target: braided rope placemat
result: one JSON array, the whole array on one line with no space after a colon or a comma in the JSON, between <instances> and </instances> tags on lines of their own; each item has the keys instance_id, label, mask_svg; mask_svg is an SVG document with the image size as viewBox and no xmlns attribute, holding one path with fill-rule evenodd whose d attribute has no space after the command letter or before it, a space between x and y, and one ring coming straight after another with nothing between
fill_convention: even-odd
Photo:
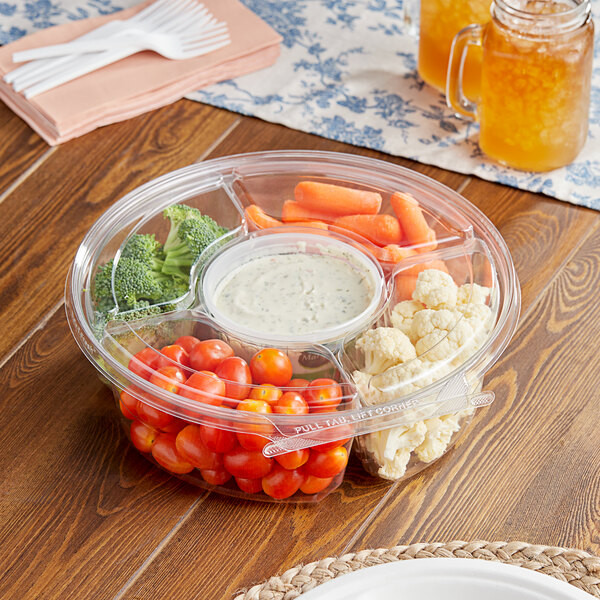
<instances>
[{"instance_id":1,"label":"braided rope placemat","mask_svg":"<svg viewBox=\"0 0 600 600\"><path fill-rule=\"evenodd\" d=\"M546 574L568 583L596 597L600 597L600 558L580 550L529 544L522 542L453 541L448 543L420 543L386 549L367 550L338 557L330 557L304 565L298 565L279 575L239 593L234 600L291 600L325 582L347 573L367 567L396 561L423 558L470 558L501 562L519 566Z\"/></svg>"}]
</instances>

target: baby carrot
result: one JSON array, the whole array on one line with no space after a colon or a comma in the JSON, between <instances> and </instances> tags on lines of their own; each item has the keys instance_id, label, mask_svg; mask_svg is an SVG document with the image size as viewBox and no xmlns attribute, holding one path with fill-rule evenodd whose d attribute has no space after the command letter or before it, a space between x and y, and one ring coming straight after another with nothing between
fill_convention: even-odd
<instances>
[{"instance_id":1,"label":"baby carrot","mask_svg":"<svg viewBox=\"0 0 600 600\"><path fill-rule=\"evenodd\" d=\"M383 246L393 244L397 244L401 241L402 233L398 219L390 215L365 215L357 214L343 216L335 219L334 224L340 227L348 229L363 236L373 243Z\"/></svg>"},{"instance_id":2,"label":"baby carrot","mask_svg":"<svg viewBox=\"0 0 600 600\"><path fill-rule=\"evenodd\" d=\"M329 228L327 224L321 221L289 221L284 224L292 226L299 226L310 227L318 229L327 230Z\"/></svg>"},{"instance_id":3,"label":"baby carrot","mask_svg":"<svg viewBox=\"0 0 600 600\"><path fill-rule=\"evenodd\" d=\"M246 216L258 229L262 229L280 226L283 226L282 222L266 214L260 207L255 204L250 204L245 210Z\"/></svg>"},{"instance_id":4,"label":"baby carrot","mask_svg":"<svg viewBox=\"0 0 600 600\"><path fill-rule=\"evenodd\" d=\"M377 259L382 262L397 263L406 258L416 255L416 251L412 249L399 246L395 244L391 244L378 249L375 253Z\"/></svg>"},{"instance_id":5,"label":"baby carrot","mask_svg":"<svg viewBox=\"0 0 600 600\"><path fill-rule=\"evenodd\" d=\"M304 181L297 184L294 192L296 201L305 208L337 215L377 214L381 207L382 198L379 193L355 189L317 182Z\"/></svg>"},{"instance_id":6,"label":"baby carrot","mask_svg":"<svg viewBox=\"0 0 600 600\"><path fill-rule=\"evenodd\" d=\"M401 192L397 192L391 195L391 205L401 225L405 240L411 244L420 245L418 251L422 252L434 250L437 246L436 236L434 230L430 228L416 199L409 194Z\"/></svg>"},{"instance_id":7,"label":"baby carrot","mask_svg":"<svg viewBox=\"0 0 600 600\"><path fill-rule=\"evenodd\" d=\"M302 206L297 202L291 200L287 200L283 203L281 217L283 222L316 221L332 222L336 217L336 215L328 214L319 210L308 209Z\"/></svg>"},{"instance_id":8,"label":"baby carrot","mask_svg":"<svg viewBox=\"0 0 600 600\"><path fill-rule=\"evenodd\" d=\"M396 302L412 299L412 295L416 287L417 277L416 275L407 275L403 273L400 273L395 276L394 283L394 298Z\"/></svg>"}]
</instances>

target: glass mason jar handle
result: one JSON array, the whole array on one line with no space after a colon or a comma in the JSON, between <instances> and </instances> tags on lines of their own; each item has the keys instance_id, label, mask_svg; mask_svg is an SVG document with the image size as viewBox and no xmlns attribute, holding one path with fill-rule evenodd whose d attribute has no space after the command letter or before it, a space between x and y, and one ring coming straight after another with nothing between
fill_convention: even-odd
<instances>
[{"instance_id":1,"label":"glass mason jar handle","mask_svg":"<svg viewBox=\"0 0 600 600\"><path fill-rule=\"evenodd\" d=\"M448 107L452 109L459 115L475 121L477 120L477 104L467 99L463 91L463 80L464 65L469 45L482 46L483 31L484 27L478 24L474 24L466 27L459 31L452 42L447 75L446 88L446 100Z\"/></svg>"}]
</instances>

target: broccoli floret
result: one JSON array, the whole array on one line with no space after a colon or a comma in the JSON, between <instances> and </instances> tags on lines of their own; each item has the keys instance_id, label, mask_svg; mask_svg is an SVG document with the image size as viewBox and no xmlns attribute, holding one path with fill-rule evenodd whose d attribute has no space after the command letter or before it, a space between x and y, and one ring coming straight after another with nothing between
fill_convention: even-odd
<instances>
[{"instance_id":1,"label":"broccoli floret","mask_svg":"<svg viewBox=\"0 0 600 600\"><path fill-rule=\"evenodd\" d=\"M134 308L139 301L147 300L151 300L155 303L161 300L163 296L163 283L166 279L162 273L158 274L147 267L147 265L134 259L126 257L121 257L116 267L114 275L114 292L120 310L128 308Z\"/></svg>"},{"instance_id":2,"label":"broccoli floret","mask_svg":"<svg viewBox=\"0 0 600 600\"><path fill-rule=\"evenodd\" d=\"M165 209L164 214L171 222L171 228L164 247L165 257L162 273L180 278L187 282L189 278L190 268L197 260L200 255L209 245L228 231L220 226L210 217L202 214L197 209L183 205L174 205Z\"/></svg>"},{"instance_id":3,"label":"broccoli floret","mask_svg":"<svg viewBox=\"0 0 600 600\"><path fill-rule=\"evenodd\" d=\"M133 234L127 242L121 254L121 258L131 258L145 264L150 269L160 274L164 261L164 252L161 243L156 240L154 234Z\"/></svg>"},{"instance_id":4,"label":"broccoli floret","mask_svg":"<svg viewBox=\"0 0 600 600\"><path fill-rule=\"evenodd\" d=\"M94 297L97 311L104 313L111 311L115 308L115 302L112 291L112 274L114 262L112 259L104 265L98 268L94 282Z\"/></svg>"}]
</instances>

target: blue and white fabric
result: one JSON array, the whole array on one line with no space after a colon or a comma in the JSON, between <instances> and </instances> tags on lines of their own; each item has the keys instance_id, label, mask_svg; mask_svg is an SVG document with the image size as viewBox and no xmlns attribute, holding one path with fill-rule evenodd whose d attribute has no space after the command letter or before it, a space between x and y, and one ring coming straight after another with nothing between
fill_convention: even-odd
<instances>
[{"instance_id":1,"label":"blue and white fabric","mask_svg":"<svg viewBox=\"0 0 600 600\"><path fill-rule=\"evenodd\" d=\"M600 210L600 46L596 38L589 135L586 145L577 160L569 166L547 173L526 173L502 167L483 156L477 144L478 126L456 118L446 106L443 96L423 83L416 71L416 40L404 29L402 0L242 0L245 4L283 36L282 51L278 62L268 69L206 88L190 95L192 99L325 137L403 157L522 189L543 193L562 200ZM0 43L7 43L35 30L71 20L106 14L136 4L139 0L0 0ZM594 13L600 16L600 0L592 0Z\"/></svg>"}]
</instances>

